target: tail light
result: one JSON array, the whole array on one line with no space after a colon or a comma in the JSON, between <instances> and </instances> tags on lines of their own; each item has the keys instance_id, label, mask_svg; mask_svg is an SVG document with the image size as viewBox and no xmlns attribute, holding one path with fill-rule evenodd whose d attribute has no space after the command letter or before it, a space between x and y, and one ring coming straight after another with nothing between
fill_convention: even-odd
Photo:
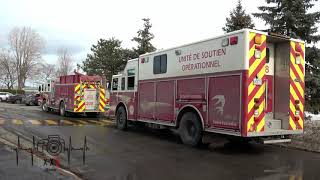
<instances>
[{"instance_id":1,"label":"tail light","mask_svg":"<svg viewBox=\"0 0 320 180\"><path fill-rule=\"evenodd\" d=\"M298 117L300 116L300 110L299 106L300 102L299 100L295 100L295 107L296 111L295 112L295 116Z\"/></svg>"},{"instance_id":2,"label":"tail light","mask_svg":"<svg viewBox=\"0 0 320 180\"><path fill-rule=\"evenodd\" d=\"M259 99L258 98L254 98L254 115L255 117L259 116Z\"/></svg>"},{"instance_id":3,"label":"tail light","mask_svg":"<svg viewBox=\"0 0 320 180\"><path fill-rule=\"evenodd\" d=\"M301 64L301 57L300 53L297 52L296 54L295 61L296 64Z\"/></svg>"}]
</instances>

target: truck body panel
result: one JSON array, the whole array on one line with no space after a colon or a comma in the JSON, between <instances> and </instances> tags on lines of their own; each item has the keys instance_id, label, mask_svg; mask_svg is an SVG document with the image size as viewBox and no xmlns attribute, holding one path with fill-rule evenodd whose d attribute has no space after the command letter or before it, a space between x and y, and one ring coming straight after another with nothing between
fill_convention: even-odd
<instances>
[{"instance_id":1,"label":"truck body panel","mask_svg":"<svg viewBox=\"0 0 320 180\"><path fill-rule=\"evenodd\" d=\"M299 134L303 132L304 110L304 42L297 40L248 29L245 29L214 38L165 50L145 54L136 59L129 60L123 72L113 77L112 82L110 110L108 112L110 116L114 116L119 105L125 106L128 116L128 120L147 122L169 126L178 127L181 116L187 108L195 111L201 120L204 131L246 137L260 137Z\"/></svg>"}]
</instances>

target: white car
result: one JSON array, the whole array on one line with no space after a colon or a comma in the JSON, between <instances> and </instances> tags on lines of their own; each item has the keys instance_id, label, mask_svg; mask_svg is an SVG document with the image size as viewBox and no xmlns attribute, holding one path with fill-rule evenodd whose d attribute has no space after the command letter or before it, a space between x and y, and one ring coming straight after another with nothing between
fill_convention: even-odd
<instances>
[{"instance_id":1,"label":"white car","mask_svg":"<svg viewBox=\"0 0 320 180\"><path fill-rule=\"evenodd\" d=\"M10 96L14 95L8 92L0 92L0 102L5 101L7 101L9 97Z\"/></svg>"}]
</instances>

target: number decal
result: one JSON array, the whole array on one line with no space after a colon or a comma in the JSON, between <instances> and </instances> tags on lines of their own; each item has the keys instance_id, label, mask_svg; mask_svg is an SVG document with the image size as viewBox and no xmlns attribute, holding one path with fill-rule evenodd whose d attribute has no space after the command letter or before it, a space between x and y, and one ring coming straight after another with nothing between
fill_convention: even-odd
<instances>
[{"instance_id":1,"label":"number decal","mask_svg":"<svg viewBox=\"0 0 320 180\"><path fill-rule=\"evenodd\" d=\"M269 67L270 66L266 65L265 70L266 73L269 73Z\"/></svg>"}]
</instances>

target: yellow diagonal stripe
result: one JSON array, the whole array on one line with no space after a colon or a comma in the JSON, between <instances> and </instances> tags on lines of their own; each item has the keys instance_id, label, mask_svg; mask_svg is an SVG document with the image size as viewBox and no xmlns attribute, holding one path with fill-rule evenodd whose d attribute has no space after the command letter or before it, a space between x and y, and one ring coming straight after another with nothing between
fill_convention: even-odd
<instances>
[{"instance_id":1,"label":"yellow diagonal stripe","mask_svg":"<svg viewBox=\"0 0 320 180\"><path fill-rule=\"evenodd\" d=\"M292 119L290 115L289 119L289 123L293 130L296 130L296 126L293 119Z\"/></svg>"},{"instance_id":2,"label":"yellow diagonal stripe","mask_svg":"<svg viewBox=\"0 0 320 180\"><path fill-rule=\"evenodd\" d=\"M291 85L290 86L290 92L293 97L294 100L299 100L298 96L296 94ZM301 101L299 104L299 108L303 113L304 111L304 107ZM290 102L291 104L291 101Z\"/></svg>"},{"instance_id":3,"label":"yellow diagonal stripe","mask_svg":"<svg viewBox=\"0 0 320 180\"><path fill-rule=\"evenodd\" d=\"M260 98L261 96L264 92L265 83L263 83L259 88L259 89L255 95L251 100L248 105L248 113L250 112L254 105L254 99L256 98ZM262 102L260 106L263 106Z\"/></svg>"},{"instance_id":4,"label":"yellow diagonal stripe","mask_svg":"<svg viewBox=\"0 0 320 180\"><path fill-rule=\"evenodd\" d=\"M40 125L42 123L38 120L29 120L30 123L34 125Z\"/></svg>"},{"instance_id":5,"label":"yellow diagonal stripe","mask_svg":"<svg viewBox=\"0 0 320 180\"><path fill-rule=\"evenodd\" d=\"M46 123L50 125L57 125L58 123L56 121L50 120L45 120Z\"/></svg>"},{"instance_id":6,"label":"yellow diagonal stripe","mask_svg":"<svg viewBox=\"0 0 320 180\"><path fill-rule=\"evenodd\" d=\"M97 124L103 126L106 125L101 122L93 120L87 120L93 124Z\"/></svg>"},{"instance_id":7,"label":"yellow diagonal stripe","mask_svg":"<svg viewBox=\"0 0 320 180\"><path fill-rule=\"evenodd\" d=\"M102 122L106 124L107 125L114 125L116 123L114 121L108 120L99 120Z\"/></svg>"},{"instance_id":8,"label":"yellow diagonal stripe","mask_svg":"<svg viewBox=\"0 0 320 180\"><path fill-rule=\"evenodd\" d=\"M80 84L77 84L75 88L75 92L77 92L80 88Z\"/></svg>"},{"instance_id":9,"label":"yellow diagonal stripe","mask_svg":"<svg viewBox=\"0 0 320 180\"><path fill-rule=\"evenodd\" d=\"M71 121L67 120L61 120L59 121L63 124L74 125L75 123Z\"/></svg>"},{"instance_id":10,"label":"yellow diagonal stripe","mask_svg":"<svg viewBox=\"0 0 320 180\"><path fill-rule=\"evenodd\" d=\"M22 125L24 123L20 120L13 120L12 123L18 125Z\"/></svg>"},{"instance_id":11,"label":"yellow diagonal stripe","mask_svg":"<svg viewBox=\"0 0 320 180\"><path fill-rule=\"evenodd\" d=\"M296 77L293 72L292 74L290 73L291 78L296 86L299 92L298 93L302 96L300 97L304 97L304 92L303 88L302 88L300 83L299 82L295 82L294 79L296 79Z\"/></svg>"},{"instance_id":12,"label":"yellow diagonal stripe","mask_svg":"<svg viewBox=\"0 0 320 180\"><path fill-rule=\"evenodd\" d=\"M299 69L298 65L296 65L294 57L291 55L289 56L291 56L290 60L291 58L291 63L292 63L294 68L298 74L299 78L299 80L300 78L303 83L304 81L304 75L302 71L301 73L300 67ZM293 74L294 75L293 69L292 71L290 67L290 76Z\"/></svg>"},{"instance_id":13,"label":"yellow diagonal stripe","mask_svg":"<svg viewBox=\"0 0 320 180\"><path fill-rule=\"evenodd\" d=\"M88 123L88 122L81 120L77 120L77 122L79 122L84 125L87 125Z\"/></svg>"},{"instance_id":14,"label":"yellow diagonal stripe","mask_svg":"<svg viewBox=\"0 0 320 180\"><path fill-rule=\"evenodd\" d=\"M257 127L257 132L260 132L264 126L265 124L265 118L263 118L260 122Z\"/></svg>"}]
</instances>

